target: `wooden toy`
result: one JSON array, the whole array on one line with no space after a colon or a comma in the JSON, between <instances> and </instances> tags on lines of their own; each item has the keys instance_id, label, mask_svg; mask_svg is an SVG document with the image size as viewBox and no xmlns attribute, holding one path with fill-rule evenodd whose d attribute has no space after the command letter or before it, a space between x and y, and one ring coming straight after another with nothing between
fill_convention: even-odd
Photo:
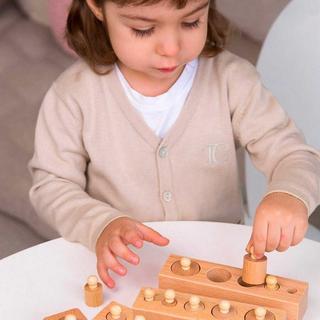
<instances>
[{"instance_id":1,"label":"wooden toy","mask_svg":"<svg viewBox=\"0 0 320 320\"><path fill-rule=\"evenodd\" d=\"M77 320L77 317L76 316L72 314L69 314L65 316L63 320Z\"/></svg>"},{"instance_id":2,"label":"wooden toy","mask_svg":"<svg viewBox=\"0 0 320 320\"><path fill-rule=\"evenodd\" d=\"M114 301L113 301L105 307L97 316L95 316L93 320L142 320L146 320L144 316L138 312L135 313L133 309L127 307Z\"/></svg>"},{"instance_id":3,"label":"wooden toy","mask_svg":"<svg viewBox=\"0 0 320 320\"><path fill-rule=\"evenodd\" d=\"M144 315L146 320L209 320L226 319L233 320L287 320L286 311L280 309L259 307L253 304L244 303L233 301L229 301L197 295L197 296L168 289L153 289L155 293L154 299L150 301L146 299L146 289L142 289L134 303L133 308L134 313Z\"/></svg>"},{"instance_id":4,"label":"wooden toy","mask_svg":"<svg viewBox=\"0 0 320 320\"><path fill-rule=\"evenodd\" d=\"M307 304L308 284L304 282L266 274L267 258L257 259L252 252L244 256L243 269L215 263L174 255L170 255L159 274L159 289L149 288L141 288L132 309L113 301L103 309L99 313L93 320L218 320L302 320ZM103 302L103 296L102 285L95 276L89 276L84 287L85 301L88 306L100 306ZM44 318L44 320L88 320L79 309L72 309Z\"/></svg>"},{"instance_id":5,"label":"wooden toy","mask_svg":"<svg viewBox=\"0 0 320 320\"><path fill-rule=\"evenodd\" d=\"M114 301L110 303L102 310L95 316L93 320L134 320L134 315L132 309L129 308Z\"/></svg>"},{"instance_id":6,"label":"wooden toy","mask_svg":"<svg viewBox=\"0 0 320 320\"><path fill-rule=\"evenodd\" d=\"M274 276L269 275L265 277L267 278L265 280L266 284L266 287L271 290L278 290L280 286L279 285L277 281L277 278Z\"/></svg>"},{"instance_id":7,"label":"wooden toy","mask_svg":"<svg viewBox=\"0 0 320 320\"><path fill-rule=\"evenodd\" d=\"M84 287L84 295L85 303L90 307L96 307L102 305L103 301L103 290L102 285L98 280L96 276L92 275L88 277L87 282Z\"/></svg>"},{"instance_id":8,"label":"wooden toy","mask_svg":"<svg viewBox=\"0 0 320 320\"><path fill-rule=\"evenodd\" d=\"M242 280L244 284L253 285L257 285L264 284L265 282L267 267L267 259L265 256L261 259L257 259L253 254L253 247L251 247L250 252L251 253L244 256L242 274Z\"/></svg>"},{"instance_id":9,"label":"wooden toy","mask_svg":"<svg viewBox=\"0 0 320 320\"><path fill-rule=\"evenodd\" d=\"M302 320L307 307L308 283L290 279L268 275L265 283L253 286L246 283L242 280L242 270L234 267L189 258L181 260L182 256L170 255L159 273L159 287L163 289L168 288L192 294L201 295L225 300L249 303L266 308L275 308L285 310L288 316L288 320ZM248 314L246 320L251 320L254 315L254 311ZM269 318L267 313L265 319Z\"/></svg>"},{"instance_id":10,"label":"wooden toy","mask_svg":"<svg viewBox=\"0 0 320 320\"><path fill-rule=\"evenodd\" d=\"M75 308L73 309L67 310L63 312L46 317L42 320L87 320L87 319L79 309Z\"/></svg>"}]
</instances>

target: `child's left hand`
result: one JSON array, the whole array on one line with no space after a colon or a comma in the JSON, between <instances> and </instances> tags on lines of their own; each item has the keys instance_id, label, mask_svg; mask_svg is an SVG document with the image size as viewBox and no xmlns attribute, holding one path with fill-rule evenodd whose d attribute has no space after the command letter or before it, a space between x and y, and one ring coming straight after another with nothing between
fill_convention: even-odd
<instances>
[{"instance_id":1,"label":"child's left hand","mask_svg":"<svg viewBox=\"0 0 320 320\"><path fill-rule=\"evenodd\" d=\"M262 200L257 208L253 224L253 230L246 249L248 252L253 245L253 253L256 258L262 258L265 251L268 252L275 250L280 251L285 251L291 246L297 245L303 239L308 227L308 215L306 206L301 200L289 194L281 192L275 192L269 194Z\"/></svg>"}]
</instances>

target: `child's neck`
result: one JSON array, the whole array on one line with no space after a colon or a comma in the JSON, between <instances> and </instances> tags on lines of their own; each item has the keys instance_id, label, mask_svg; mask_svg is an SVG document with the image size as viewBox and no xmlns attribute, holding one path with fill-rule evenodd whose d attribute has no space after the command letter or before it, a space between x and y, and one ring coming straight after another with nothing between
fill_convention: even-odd
<instances>
[{"instance_id":1,"label":"child's neck","mask_svg":"<svg viewBox=\"0 0 320 320\"><path fill-rule=\"evenodd\" d=\"M157 79L144 74L133 71L127 68L122 64L118 62L119 68L129 84L131 88L132 88L136 91L145 96L152 97L158 96L168 91L177 80L180 76L184 69L184 67L180 68L179 70L175 71L174 76L167 79Z\"/></svg>"}]
</instances>

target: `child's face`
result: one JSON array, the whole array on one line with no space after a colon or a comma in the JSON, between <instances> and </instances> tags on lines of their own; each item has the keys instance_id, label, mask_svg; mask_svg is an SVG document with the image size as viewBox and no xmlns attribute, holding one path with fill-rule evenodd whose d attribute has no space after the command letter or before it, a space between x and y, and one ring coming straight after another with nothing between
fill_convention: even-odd
<instances>
[{"instance_id":1,"label":"child's face","mask_svg":"<svg viewBox=\"0 0 320 320\"><path fill-rule=\"evenodd\" d=\"M112 46L119 60L121 66L129 72L145 76L150 80L162 80L176 78L180 74L183 67L186 63L199 56L205 44L207 36L207 23L209 6L207 0L194 0L187 3L186 7L177 10L170 2L165 1L152 5L119 7L114 3L110 1L106 2L103 8L109 35ZM174 71L166 72L158 69L177 67Z\"/></svg>"}]
</instances>

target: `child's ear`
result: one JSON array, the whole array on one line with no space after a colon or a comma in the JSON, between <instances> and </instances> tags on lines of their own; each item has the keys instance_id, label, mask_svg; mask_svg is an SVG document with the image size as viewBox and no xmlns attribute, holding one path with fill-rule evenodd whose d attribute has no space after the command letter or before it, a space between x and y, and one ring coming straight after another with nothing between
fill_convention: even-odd
<instances>
[{"instance_id":1,"label":"child's ear","mask_svg":"<svg viewBox=\"0 0 320 320\"><path fill-rule=\"evenodd\" d=\"M95 1L96 0L86 0L86 2L88 6L91 10L98 20L103 21L103 11L102 13L103 8L98 6L97 5Z\"/></svg>"}]
</instances>

